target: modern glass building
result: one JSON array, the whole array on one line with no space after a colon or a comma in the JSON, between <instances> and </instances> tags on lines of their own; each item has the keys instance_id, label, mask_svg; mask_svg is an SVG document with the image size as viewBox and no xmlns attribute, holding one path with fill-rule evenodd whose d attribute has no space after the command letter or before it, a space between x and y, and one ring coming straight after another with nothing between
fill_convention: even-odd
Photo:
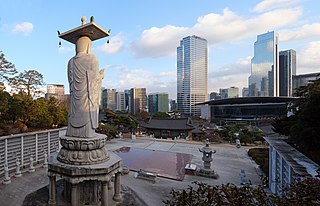
<instances>
[{"instance_id":1,"label":"modern glass building","mask_svg":"<svg viewBox=\"0 0 320 206\"><path fill-rule=\"evenodd\" d=\"M257 40L254 44L254 56L251 61L251 74L249 78L249 96L279 96L279 64L278 41L278 34L273 31L272 32L268 32L257 36Z\"/></svg>"},{"instance_id":2,"label":"modern glass building","mask_svg":"<svg viewBox=\"0 0 320 206\"><path fill-rule=\"evenodd\" d=\"M183 38L180 42L180 46L177 49L177 109L186 115L191 116L200 116L201 114L200 108L195 105L195 104L207 101L207 97L208 93L207 91L208 67L207 40L194 35Z\"/></svg>"},{"instance_id":3,"label":"modern glass building","mask_svg":"<svg viewBox=\"0 0 320 206\"><path fill-rule=\"evenodd\" d=\"M292 86L293 88L292 77L294 75L296 75L296 51L291 49L290 50L282 51L279 52L279 96L292 96L293 92Z\"/></svg>"},{"instance_id":4,"label":"modern glass building","mask_svg":"<svg viewBox=\"0 0 320 206\"><path fill-rule=\"evenodd\" d=\"M155 93L153 94L149 94L148 97L148 110L150 114L154 114L158 112L168 112L169 110L169 102L168 93Z\"/></svg>"},{"instance_id":5,"label":"modern glass building","mask_svg":"<svg viewBox=\"0 0 320 206\"><path fill-rule=\"evenodd\" d=\"M220 89L219 92L221 96L221 99L232 98L239 97L239 88L237 87L229 87L231 88Z\"/></svg>"}]
</instances>

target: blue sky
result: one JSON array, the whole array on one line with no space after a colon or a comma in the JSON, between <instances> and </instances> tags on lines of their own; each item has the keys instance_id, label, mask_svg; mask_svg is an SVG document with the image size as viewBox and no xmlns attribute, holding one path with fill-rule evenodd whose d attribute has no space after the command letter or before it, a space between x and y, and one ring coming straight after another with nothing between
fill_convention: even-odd
<instances>
[{"instance_id":1,"label":"blue sky","mask_svg":"<svg viewBox=\"0 0 320 206\"><path fill-rule=\"evenodd\" d=\"M80 25L82 16L94 16L96 23L106 30L111 29L110 37L95 41L93 45L93 52L99 59L100 68L105 69L105 78L102 86L120 91L134 87L147 87L147 93L158 92L168 92L170 98L176 99L176 48L183 37L190 35L196 35L208 39L209 55L209 67L208 92L217 91L221 88L236 86L241 89L246 86L251 69L250 62L253 55L253 46L257 35L270 31L276 31L280 36L279 50L293 49L297 51L297 74L320 71L320 1L314 0L173 0L152 1L148 0L133 1L129 0L93 1L67 1L57 0L53 1L35 0L1 0L0 9L0 49L19 71L34 69L42 73L47 84L64 84L68 94L68 85L66 71L67 62L75 54L73 45L61 39L62 47L58 46L60 40L57 36L57 30L64 32ZM106 39L110 39L110 45L106 44Z\"/></svg>"}]
</instances>

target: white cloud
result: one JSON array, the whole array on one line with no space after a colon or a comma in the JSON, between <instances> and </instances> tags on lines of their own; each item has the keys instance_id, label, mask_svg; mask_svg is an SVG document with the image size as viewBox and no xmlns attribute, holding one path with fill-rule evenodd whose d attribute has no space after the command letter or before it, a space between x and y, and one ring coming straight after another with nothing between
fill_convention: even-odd
<instances>
[{"instance_id":1,"label":"white cloud","mask_svg":"<svg viewBox=\"0 0 320 206\"><path fill-rule=\"evenodd\" d=\"M214 91L218 92L220 88L224 88L234 86L239 88L240 92L241 92L243 87L247 87L248 85L247 81L250 74L251 68L251 56L250 56L243 58L239 59L235 62L222 67L215 70L215 69L211 72L209 74L209 86L208 90L209 92Z\"/></svg>"},{"instance_id":2,"label":"white cloud","mask_svg":"<svg viewBox=\"0 0 320 206\"><path fill-rule=\"evenodd\" d=\"M222 14L211 13L198 18L197 23L191 28L171 26L173 25L165 26L160 28L154 27L144 31L139 39L132 43L131 48L137 57L150 57L154 58L163 56L174 55L181 39L186 36L191 35L197 35L207 39L210 46L221 42L239 40L250 36L254 36L260 33L279 28L283 26L289 25L297 20L299 16L301 16L303 12L301 8L293 8L273 10L250 18L246 18L239 15L227 8L225 8Z\"/></svg>"},{"instance_id":3,"label":"white cloud","mask_svg":"<svg viewBox=\"0 0 320 206\"><path fill-rule=\"evenodd\" d=\"M168 25L162 28L154 27L147 30L144 30L140 38L131 44L131 50L135 53L136 57L143 57L147 56L155 58L158 57L171 55L175 54L175 50L177 46L177 42L184 36L188 29L189 28L170 26L172 25Z\"/></svg>"},{"instance_id":4,"label":"white cloud","mask_svg":"<svg viewBox=\"0 0 320 206\"><path fill-rule=\"evenodd\" d=\"M171 71L167 72L160 72L159 77L176 77L176 72L172 72Z\"/></svg>"},{"instance_id":5,"label":"white cloud","mask_svg":"<svg viewBox=\"0 0 320 206\"><path fill-rule=\"evenodd\" d=\"M171 72L167 72L153 73L152 71L145 69L135 69L129 70L126 66L120 65L107 65L105 69L106 71L105 79L103 81L103 86L107 88L116 88L117 91L121 91L132 88L136 87L140 87L147 88L147 93L162 92L168 92L170 98L176 98L176 76Z\"/></svg>"},{"instance_id":6,"label":"white cloud","mask_svg":"<svg viewBox=\"0 0 320 206\"><path fill-rule=\"evenodd\" d=\"M118 34L112 37L109 41L109 43L106 42L109 40L106 40L105 44L101 45L102 46L97 47L97 50L102 52L106 54L115 54L121 52L124 47L125 36L121 33L118 33Z\"/></svg>"},{"instance_id":7,"label":"white cloud","mask_svg":"<svg viewBox=\"0 0 320 206\"><path fill-rule=\"evenodd\" d=\"M21 22L23 23L16 24L13 29L12 32L17 33L22 33L22 34L27 36L28 35L33 31L33 24L29 22Z\"/></svg>"},{"instance_id":8,"label":"white cloud","mask_svg":"<svg viewBox=\"0 0 320 206\"><path fill-rule=\"evenodd\" d=\"M320 23L313 23L311 24L306 24L300 27L296 28L292 30L285 30L278 32L280 33L279 35L280 41L299 40L309 38L316 37L320 36Z\"/></svg>"},{"instance_id":9,"label":"white cloud","mask_svg":"<svg viewBox=\"0 0 320 206\"><path fill-rule=\"evenodd\" d=\"M269 11L274 9L283 8L288 8L286 7L294 5L300 1L301 0L263 0L255 6L252 10L254 12L262 12Z\"/></svg>"},{"instance_id":10,"label":"white cloud","mask_svg":"<svg viewBox=\"0 0 320 206\"><path fill-rule=\"evenodd\" d=\"M315 72L320 72L320 41L315 41L309 43L304 47L298 50L297 53L297 74L301 74Z\"/></svg>"}]
</instances>

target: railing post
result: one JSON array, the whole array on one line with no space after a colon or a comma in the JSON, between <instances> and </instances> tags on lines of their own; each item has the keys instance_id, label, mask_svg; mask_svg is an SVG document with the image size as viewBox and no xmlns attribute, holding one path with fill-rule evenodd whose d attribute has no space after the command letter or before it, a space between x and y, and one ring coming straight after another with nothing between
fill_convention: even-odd
<instances>
[{"instance_id":1,"label":"railing post","mask_svg":"<svg viewBox=\"0 0 320 206\"><path fill-rule=\"evenodd\" d=\"M48 142L48 155L49 157L51 152L50 149L50 143L51 145L50 140L50 131L48 131L48 136L47 134Z\"/></svg>"},{"instance_id":2,"label":"railing post","mask_svg":"<svg viewBox=\"0 0 320 206\"><path fill-rule=\"evenodd\" d=\"M35 146L35 160L37 164L38 161L38 134L35 134L36 143Z\"/></svg>"},{"instance_id":3,"label":"railing post","mask_svg":"<svg viewBox=\"0 0 320 206\"><path fill-rule=\"evenodd\" d=\"M21 136L21 165L23 168L24 164L24 138L25 137Z\"/></svg>"},{"instance_id":4,"label":"railing post","mask_svg":"<svg viewBox=\"0 0 320 206\"><path fill-rule=\"evenodd\" d=\"M8 145L7 146L8 142L7 144L7 139L5 139L5 143L4 147L5 145L4 149L5 153L4 154L4 164L6 164L7 166L8 162L8 156L7 158L8 154L7 152L9 151L7 151Z\"/></svg>"}]
</instances>

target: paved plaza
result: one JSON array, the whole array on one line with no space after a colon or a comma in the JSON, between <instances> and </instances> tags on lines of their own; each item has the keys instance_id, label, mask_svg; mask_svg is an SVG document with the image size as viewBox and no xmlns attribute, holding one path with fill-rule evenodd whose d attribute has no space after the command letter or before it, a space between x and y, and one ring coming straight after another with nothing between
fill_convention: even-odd
<instances>
[{"instance_id":1,"label":"paved plaza","mask_svg":"<svg viewBox=\"0 0 320 206\"><path fill-rule=\"evenodd\" d=\"M139 198L147 205L153 206L162 205L162 201L168 198L171 188L179 189L186 188L194 181L199 181L211 184L221 184L232 183L240 186L240 171L244 170L248 179L254 184L260 184L259 171L258 166L247 154L247 147L236 148L235 145L223 144L214 144L210 145L217 151L213 156L213 161L211 166L219 176L218 180L197 176L185 175L184 179L181 181L157 177L156 183L141 179L135 179L134 172L121 176L121 184L132 189ZM128 147L152 150L191 154L193 156L191 163L199 166L203 165L202 159L202 154L198 150L205 145L201 143L181 140L164 140L144 138L137 138L136 140L124 139L117 139L109 141L107 145L109 151L114 151L124 146ZM24 199L28 194L48 185L48 180L46 172L46 168L37 168L35 173L23 173L23 176L18 178L12 178L12 183L8 185L0 184L0 205L13 206L22 205Z\"/></svg>"}]
</instances>

